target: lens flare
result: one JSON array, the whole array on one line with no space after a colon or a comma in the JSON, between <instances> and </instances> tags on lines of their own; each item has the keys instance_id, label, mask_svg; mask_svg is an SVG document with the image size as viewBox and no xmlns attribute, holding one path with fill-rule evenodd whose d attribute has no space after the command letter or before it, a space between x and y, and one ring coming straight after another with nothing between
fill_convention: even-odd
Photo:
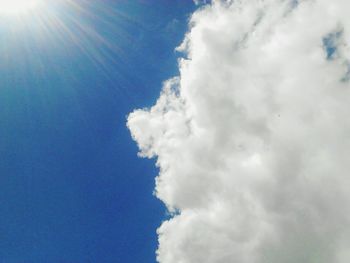
<instances>
[{"instance_id":1,"label":"lens flare","mask_svg":"<svg viewBox=\"0 0 350 263\"><path fill-rule=\"evenodd\" d=\"M24 13L27 12L36 7L39 2L39 0L0 0L0 14L7 14L7 15Z\"/></svg>"},{"instance_id":2,"label":"lens flare","mask_svg":"<svg viewBox=\"0 0 350 263\"><path fill-rule=\"evenodd\" d=\"M65 77L71 73L60 67L56 68L55 60L64 58L68 61L75 61L81 58L109 78L117 75L124 81L121 70L116 72L115 68L126 62L127 54L123 51L124 46L133 45L136 40L129 34L128 29L142 27L136 20L126 15L123 11L119 10L119 1L63 0L0 0L0 76L3 76L1 68L21 68L32 73L35 78L45 78L46 67L54 68L55 73L60 74ZM12 75L7 74L7 78L12 79ZM78 77L71 74L70 79ZM2 81L0 77L0 90ZM112 70L110 65L114 65Z\"/></svg>"}]
</instances>

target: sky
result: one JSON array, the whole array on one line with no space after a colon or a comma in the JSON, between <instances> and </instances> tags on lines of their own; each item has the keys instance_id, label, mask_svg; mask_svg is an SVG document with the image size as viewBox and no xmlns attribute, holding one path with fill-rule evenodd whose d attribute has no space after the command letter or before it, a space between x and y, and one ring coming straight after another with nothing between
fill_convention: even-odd
<instances>
[{"instance_id":1,"label":"sky","mask_svg":"<svg viewBox=\"0 0 350 263\"><path fill-rule=\"evenodd\" d=\"M211 0L140 0L128 1L48 0L25 12L0 14L0 262L9 263L71 262L248 263L348 263L350 259L350 176L350 118L350 21L348 0Z\"/></svg>"},{"instance_id":2,"label":"sky","mask_svg":"<svg viewBox=\"0 0 350 263\"><path fill-rule=\"evenodd\" d=\"M194 6L191 1L173 0L155 0L63 1L47 1L44 6L16 16L0 14L0 221L0 262L13 263L144 262L154 262L157 245L156 229L167 215L164 205L153 196L154 178L158 174L153 162L137 158L137 148L126 126L127 115L135 108L151 106L156 101L164 80L178 74L176 46L180 44L187 27L187 23Z\"/></svg>"}]
</instances>

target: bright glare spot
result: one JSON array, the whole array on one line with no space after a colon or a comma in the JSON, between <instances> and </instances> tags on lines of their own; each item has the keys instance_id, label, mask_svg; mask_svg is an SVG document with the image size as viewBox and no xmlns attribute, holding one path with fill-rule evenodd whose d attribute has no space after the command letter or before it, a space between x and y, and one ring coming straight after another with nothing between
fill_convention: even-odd
<instances>
[{"instance_id":1,"label":"bright glare spot","mask_svg":"<svg viewBox=\"0 0 350 263\"><path fill-rule=\"evenodd\" d=\"M31 10L32 9L38 4L39 0L0 0L0 14L9 14L7 15L13 14L17 14L24 13Z\"/></svg>"}]
</instances>

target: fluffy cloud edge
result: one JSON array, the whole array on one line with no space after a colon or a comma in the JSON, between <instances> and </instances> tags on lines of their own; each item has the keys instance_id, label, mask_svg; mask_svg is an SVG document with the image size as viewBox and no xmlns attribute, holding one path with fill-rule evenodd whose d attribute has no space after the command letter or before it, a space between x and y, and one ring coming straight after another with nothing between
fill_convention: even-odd
<instances>
[{"instance_id":1,"label":"fluffy cloud edge","mask_svg":"<svg viewBox=\"0 0 350 263\"><path fill-rule=\"evenodd\" d=\"M216 1L201 7L192 16L189 30L180 49L188 56L179 61L180 76L166 81L157 103L149 109L136 110L129 115L127 124L140 149L140 157L156 158L160 173L156 180L155 194L175 215L158 229L159 238L158 261L162 263L189 262L251 262L264 263L329 262L346 263L350 258L346 248L350 245L350 234L347 228L350 212L346 205L350 199L348 192L350 182L346 175L348 167L350 122L347 117L350 108L348 31L350 24L346 11L350 4L345 1L299 1L256 0L252 1Z\"/></svg>"}]
</instances>

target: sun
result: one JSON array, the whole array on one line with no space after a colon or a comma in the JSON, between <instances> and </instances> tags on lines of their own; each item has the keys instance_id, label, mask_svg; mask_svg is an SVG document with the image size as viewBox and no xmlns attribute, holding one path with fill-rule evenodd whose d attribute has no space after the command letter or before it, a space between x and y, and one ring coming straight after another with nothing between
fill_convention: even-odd
<instances>
[{"instance_id":1,"label":"sun","mask_svg":"<svg viewBox=\"0 0 350 263\"><path fill-rule=\"evenodd\" d=\"M27 12L31 10L37 6L40 0L0 0L0 16L1 14L12 15L21 14Z\"/></svg>"}]
</instances>

